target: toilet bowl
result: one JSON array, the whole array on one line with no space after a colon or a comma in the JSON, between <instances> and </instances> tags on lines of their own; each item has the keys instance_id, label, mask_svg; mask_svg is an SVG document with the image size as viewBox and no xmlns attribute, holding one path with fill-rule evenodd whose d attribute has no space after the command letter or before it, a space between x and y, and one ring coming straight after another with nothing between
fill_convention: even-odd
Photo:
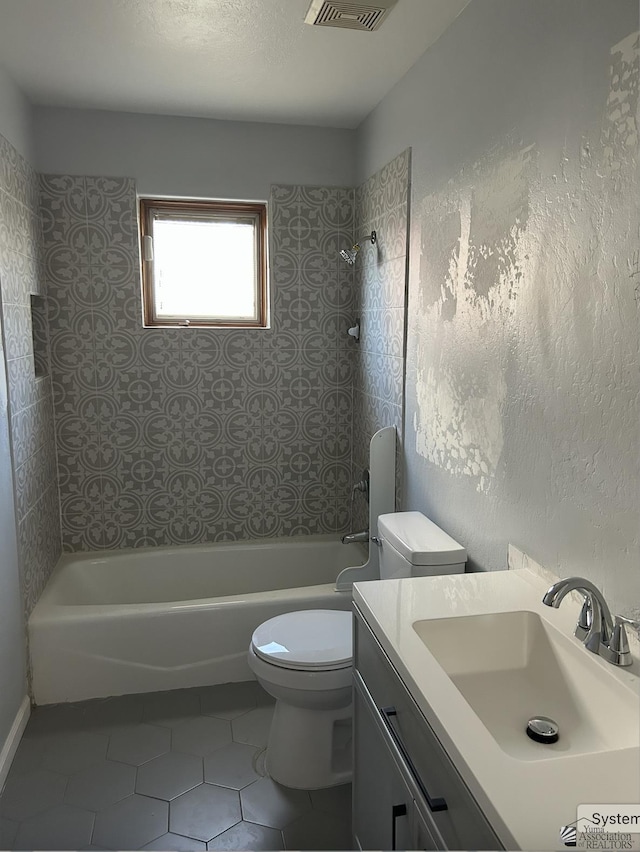
<instances>
[{"instance_id":1,"label":"toilet bowl","mask_svg":"<svg viewBox=\"0 0 640 852\"><path fill-rule=\"evenodd\" d=\"M302 789L316 789L347 783L351 778L352 621L350 612L330 610L307 610L283 614L267 621L254 631L248 654L249 665L262 687L277 700L269 736L266 758L266 770L273 779L284 786Z\"/></svg>"},{"instance_id":2,"label":"toilet bowl","mask_svg":"<svg viewBox=\"0 0 640 852\"><path fill-rule=\"evenodd\" d=\"M307 610L283 614L261 624L253 634L248 654L249 665L264 689L277 700L267 746L266 769L273 779L285 786L302 789L315 789L343 784L351 781L352 613L335 610ZM380 579L460 573L465 570L466 550L418 511L379 515Z\"/></svg>"}]
</instances>

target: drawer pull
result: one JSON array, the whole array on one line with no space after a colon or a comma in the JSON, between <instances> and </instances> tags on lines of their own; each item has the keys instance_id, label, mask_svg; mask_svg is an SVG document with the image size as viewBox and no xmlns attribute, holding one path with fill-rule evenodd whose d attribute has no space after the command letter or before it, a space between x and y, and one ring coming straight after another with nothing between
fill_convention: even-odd
<instances>
[{"instance_id":1,"label":"drawer pull","mask_svg":"<svg viewBox=\"0 0 640 852\"><path fill-rule=\"evenodd\" d=\"M380 712L385 725L421 791L431 811L434 812L443 811L448 809L446 801L443 797L432 797L429 793L418 773L399 734L393 725L392 718L398 715L395 707L391 707L381 708Z\"/></svg>"},{"instance_id":2,"label":"drawer pull","mask_svg":"<svg viewBox=\"0 0 640 852\"><path fill-rule=\"evenodd\" d=\"M398 818L407 816L407 808L405 804L400 804L392 806L392 823L391 846L391 850L396 850L397 848L396 844L397 836L396 822Z\"/></svg>"}]
</instances>

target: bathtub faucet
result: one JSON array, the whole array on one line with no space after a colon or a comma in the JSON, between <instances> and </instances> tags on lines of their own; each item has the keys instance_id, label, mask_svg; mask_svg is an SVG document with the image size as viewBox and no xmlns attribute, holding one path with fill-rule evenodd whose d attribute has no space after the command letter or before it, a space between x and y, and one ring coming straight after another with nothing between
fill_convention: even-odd
<instances>
[{"instance_id":1,"label":"bathtub faucet","mask_svg":"<svg viewBox=\"0 0 640 852\"><path fill-rule=\"evenodd\" d=\"M369 530L367 529L360 532L347 534L342 537L342 544L365 543L369 541Z\"/></svg>"}]
</instances>

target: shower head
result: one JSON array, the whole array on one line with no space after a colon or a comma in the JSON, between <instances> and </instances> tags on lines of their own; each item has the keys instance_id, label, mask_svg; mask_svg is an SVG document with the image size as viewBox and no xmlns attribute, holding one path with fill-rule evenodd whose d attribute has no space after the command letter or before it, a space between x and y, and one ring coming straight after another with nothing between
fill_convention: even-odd
<instances>
[{"instance_id":1,"label":"shower head","mask_svg":"<svg viewBox=\"0 0 640 852\"><path fill-rule=\"evenodd\" d=\"M360 251L360 244L356 242L351 249L344 249L340 251L340 256L350 265L354 265L359 251ZM377 241L377 235L375 230L368 235L364 237L360 241L366 240L370 241L374 246Z\"/></svg>"},{"instance_id":2,"label":"shower head","mask_svg":"<svg viewBox=\"0 0 640 852\"><path fill-rule=\"evenodd\" d=\"M350 265L354 265L356 260L357 254L360 249L359 245L354 245L352 249L344 249L340 251L340 256Z\"/></svg>"}]
</instances>

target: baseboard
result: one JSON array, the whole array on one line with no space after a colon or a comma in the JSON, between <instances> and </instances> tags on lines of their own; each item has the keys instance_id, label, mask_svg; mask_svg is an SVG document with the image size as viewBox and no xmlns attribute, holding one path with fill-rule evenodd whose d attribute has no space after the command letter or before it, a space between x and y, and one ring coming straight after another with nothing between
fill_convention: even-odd
<instances>
[{"instance_id":1,"label":"baseboard","mask_svg":"<svg viewBox=\"0 0 640 852\"><path fill-rule=\"evenodd\" d=\"M0 792L3 788L12 762L31 713L31 705L29 697L25 696L20 706L8 735L0 751Z\"/></svg>"}]
</instances>

